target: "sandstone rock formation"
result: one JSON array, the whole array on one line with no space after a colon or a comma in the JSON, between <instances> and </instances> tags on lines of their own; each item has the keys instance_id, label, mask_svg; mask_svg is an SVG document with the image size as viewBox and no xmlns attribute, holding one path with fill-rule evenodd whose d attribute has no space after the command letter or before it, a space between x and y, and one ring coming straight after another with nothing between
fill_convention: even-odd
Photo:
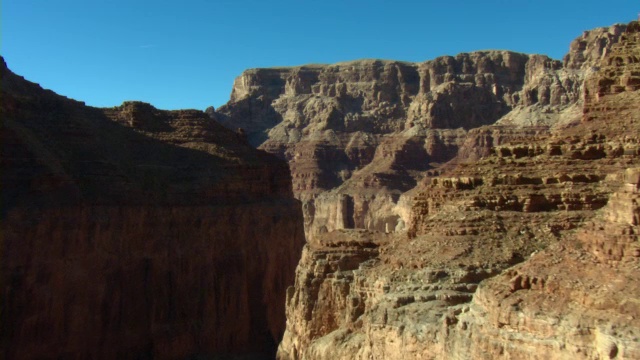
<instances>
[{"instance_id":1,"label":"sandstone rock formation","mask_svg":"<svg viewBox=\"0 0 640 360\"><path fill-rule=\"evenodd\" d=\"M272 354L283 328L281 303L286 302L287 325L277 353L280 359L567 359L640 359L640 257L638 196L640 185L640 25L633 23L588 31L574 41L562 62L543 56L501 51L482 51L442 57L419 64L375 60L246 71L235 81L230 102L216 110L163 112L143 103L130 102L111 109L93 109L43 90L2 70L2 227L2 347L7 357L153 357L239 353ZM295 283L283 295L301 247L303 215L307 242L295 272ZM249 143L289 162L290 179L282 162L249 148ZM302 215L290 195L301 201ZM211 117L232 130L221 129Z\"/></svg>"},{"instance_id":2,"label":"sandstone rock formation","mask_svg":"<svg viewBox=\"0 0 640 360\"><path fill-rule=\"evenodd\" d=\"M625 26L615 25L586 32L573 43L564 63L541 55L528 55L505 51L481 51L441 57L420 64L377 60L365 60L329 65L310 65L298 67L248 70L235 80L230 102L219 108L212 116L230 129L243 128L251 143L288 161L292 172L295 196L303 202L307 237L312 237L321 232L345 228L354 228L384 231L404 228L406 209L400 195L416 186L426 170L435 169L462 153L475 157L486 155L490 148L513 137L521 138L527 135L507 130L492 143L476 129L484 125L499 124L515 130L535 126L554 129L578 123L582 116L584 78L595 69L604 53L620 38Z\"/></svg>"},{"instance_id":3,"label":"sandstone rock formation","mask_svg":"<svg viewBox=\"0 0 640 360\"><path fill-rule=\"evenodd\" d=\"M307 241L296 275L296 285L287 292L287 331L278 351L280 359L384 359L605 358L630 359L638 357L638 281L640 254L636 235L635 170L626 170L640 165L640 94L637 90L638 22L588 31L573 42L563 63L543 56L498 51L480 52L440 58L420 64L366 60L348 63L247 71L236 80L231 101L214 115L227 127L244 127L252 143L289 161L296 197L303 201Z\"/></svg>"},{"instance_id":4,"label":"sandstone rock formation","mask_svg":"<svg viewBox=\"0 0 640 360\"><path fill-rule=\"evenodd\" d=\"M214 122L202 111L162 111L144 103L128 102L116 108L96 109L47 91L10 72L2 60L0 96L2 187L2 237L0 249L0 350L3 359L96 358L184 358L191 355L241 354L272 358L284 330L285 289L293 282L294 270L304 241L300 205L292 196L290 175L285 163L246 144L238 135Z\"/></svg>"},{"instance_id":5,"label":"sandstone rock formation","mask_svg":"<svg viewBox=\"0 0 640 360\"><path fill-rule=\"evenodd\" d=\"M451 350L468 349L464 356L482 358L487 352L513 358L531 358L531 352L543 351L547 359L575 358L596 359L635 359L640 357L640 309L638 305L640 272L640 243L637 235L638 191L638 168L631 168L622 173L623 186L613 194L609 203L595 218L561 241L534 255L527 261L482 284L476 293L468 311L459 317L455 330L465 335L452 337Z\"/></svg>"}]
</instances>

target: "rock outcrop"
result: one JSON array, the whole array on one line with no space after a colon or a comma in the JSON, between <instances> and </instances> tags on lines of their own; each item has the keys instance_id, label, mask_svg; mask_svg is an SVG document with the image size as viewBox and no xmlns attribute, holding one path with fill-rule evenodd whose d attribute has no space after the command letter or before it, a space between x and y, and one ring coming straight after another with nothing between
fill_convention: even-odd
<instances>
[{"instance_id":1,"label":"rock outcrop","mask_svg":"<svg viewBox=\"0 0 640 360\"><path fill-rule=\"evenodd\" d=\"M216 110L164 112L142 103L127 103L113 109L93 109L44 91L3 70L2 99L3 181L2 346L7 356L48 357L53 349L65 357L177 357L193 354L250 353L271 356L284 326L278 301L286 302L286 328L276 356L281 359L550 359L587 358L632 359L640 357L640 259L638 194L640 161L640 24L634 22L586 32L572 43L564 61L505 51L482 51L442 57L419 64L373 60L326 65L248 70L235 80L230 102ZM295 284L284 291L301 247L302 217L307 241L295 273ZM287 161L292 175L273 157L250 149L249 143ZM291 194L301 201L301 215ZM232 130L221 129L211 117Z\"/></svg>"},{"instance_id":2,"label":"rock outcrop","mask_svg":"<svg viewBox=\"0 0 640 360\"><path fill-rule=\"evenodd\" d=\"M615 25L610 27L588 31L573 43L563 63L541 55L529 55L505 51L481 51L441 57L422 63L411 63L376 60L364 60L328 65L310 65L297 67L247 70L235 80L230 101L210 115L232 130L240 129L247 134L249 142L288 161L292 172L295 196L303 202L307 238L325 231L348 228L384 231L404 228L406 209L401 195L417 185L427 170L435 169L462 153L472 156L485 156L491 147L512 138L523 138L534 127L552 129L573 126L582 119L583 89L584 79L596 69L602 57L621 36L626 25ZM494 144L476 137L479 127L494 124L508 127ZM484 145L468 142L484 141Z\"/></svg>"},{"instance_id":3,"label":"rock outcrop","mask_svg":"<svg viewBox=\"0 0 640 360\"><path fill-rule=\"evenodd\" d=\"M640 242L638 238L638 188L640 171L637 167L640 108L640 94L632 80L640 54L640 27L638 22L631 22L619 40L602 59L599 70L585 84L584 123L566 132L574 134L585 133L607 139L607 144L619 150L607 153L608 158L619 158L618 167L630 166L622 172L610 172L604 182L618 184L619 188L609 197L607 205L572 233L543 251L532 256L529 260L482 284L477 291L469 311L460 317L458 328L463 328L468 336L456 338L461 342L451 349L465 346L478 358L483 351L491 350L512 358L530 358L531 351L544 352L546 358L563 358L634 359L640 357L639 335L640 289L637 285L640 275Z\"/></svg>"},{"instance_id":4,"label":"rock outcrop","mask_svg":"<svg viewBox=\"0 0 640 360\"><path fill-rule=\"evenodd\" d=\"M415 64L378 61L362 61L325 66L250 70L237 79L231 101L215 114L225 126L245 128L252 143L289 161L296 197L302 200L308 242L297 270L295 287L287 293L287 330L278 352L280 359L531 358L638 358L638 262L634 170L624 170L640 166L640 94L637 90L638 22L588 31L573 42L563 63L543 56L496 51L468 53Z\"/></svg>"},{"instance_id":5,"label":"rock outcrop","mask_svg":"<svg viewBox=\"0 0 640 360\"><path fill-rule=\"evenodd\" d=\"M631 168L622 173L623 186L613 194L607 206L575 233L533 256L527 261L481 284L467 311L456 319L457 324L451 328L457 333L449 347L454 354L471 358L485 358L489 353L509 358L532 358L531 353L544 353L546 359L580 358L591 359L635 359L640 357L640 308L637 303L640 296L640 242L638 238L638 168Z\"/></svg>"},{"instance_id":6,"label":"rock outcrop","mask_svg":"<svg viewBox=\"0 0 640 360\"><path fill-rule=\"evenodd\" d=\"M128 102L119 107L107 109L92 108L50 92L13 74L2 60L0 96L2 187L2 229L0 272L2 291L0 298L0 346L3 359L32 358L183 358L193 355L217 356L226 354L272 358L285 327L285 290L293 281L294 271L304 242L303 223L299 202L292 197L290 174L284 161L252 148L235 133L212 121L204 112L194 110L162 111L144 103Z\"/></svg>"}]
</instances>

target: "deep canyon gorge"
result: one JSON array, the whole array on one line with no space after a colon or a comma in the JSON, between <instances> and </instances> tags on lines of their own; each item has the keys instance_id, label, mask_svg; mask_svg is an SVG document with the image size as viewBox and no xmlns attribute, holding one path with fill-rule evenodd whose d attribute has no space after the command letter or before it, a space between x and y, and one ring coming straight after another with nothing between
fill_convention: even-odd
<instances>
[{"instance_id":1,"label":"deep canyon gorge","mask_svg":"<svg viewBox=\"0 0 640 360\"><path fill-rule=\"evenodd\" d=\"M218 357L308 359L640 359L640 23L635 21L587 31L573 41L563 60L507 51L476 51L415 63L381 60L361 60L335 64L246 70L235 81L229 102L217 109L164 111L134 100L112 108L94 108L44 89L11 72L3 61L0 93L2 217L0 325L0 344L4 358L157 358Z\"/></svg>"}]
</instances>

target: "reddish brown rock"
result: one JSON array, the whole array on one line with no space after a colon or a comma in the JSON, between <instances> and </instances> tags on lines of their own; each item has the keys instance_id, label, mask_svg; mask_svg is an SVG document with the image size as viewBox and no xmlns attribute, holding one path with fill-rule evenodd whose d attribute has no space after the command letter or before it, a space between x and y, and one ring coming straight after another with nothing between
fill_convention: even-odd
<instances>
[{"instance_id":1,"label":"reddish brown rock","mask_svg":"<svg viewBox=\"0 0 640 360\"><path fill-rule=\"evenodd\" d=\"M612 45L610 51L604 56L599 64L598 71L593 73L587 80L585 86L585 104L583 121L589 121L595 119L606 119L608 123L612 121L619 123L619 118L638 109L637 105L633 103L633 99L628 96L616 97L615 102L610 99L602 100L609 95L633 93L640 88L640 25L636 22L631 22L620 37L620 42Z\"/></svg>"},{"instance_id":2,"label":"reddish brown rock","mask_svg":"<svg viewBox=\"0 0 640 360\"><path fill-rule=\"evenodd\" d=\"M635 65L634 61L611 62L610 58L636 56L635 23L594 31L584 48L573 46L564 66L541 57L509 57L509 64L522 64L524 71L507 73L525 79L510 94L510 112L495 124L458 129L430 129L415 120L403 130L381 136L371 161L334 189L314 196L313 211L306 215L308 244L297 271L296 286L288 293L286 333L278 353L281 359L388 359L603 358L632 359L638 357L638 255L637 168L640 164L639 92L633 87L600 89L600 84L628 82ZM437 130L439 139L460 131L448 144L427 155L426 146L415 146ZM451 160L427 161L428 167L419 168L420 160L433 158L446 149ZM417 118L432 127L439 122L429 122L430 104L425 105ZM436 85L458 97L456 84ZM455 58L444 58L433 63L456 65Z\"/></svg>"},{"instance_id":3,"label":"reddish brown rock","mask_svg":"<svg viewBox=\"0 0 640 360\"><path fill-rule=\"evenodd\" d=\"M78 201L92 195L105 202L124 196L137 204L157 204L151 214L118 210L117 227L104 224L96 210L68 211L76 218L98 219L88 230L106 238L137 237L139 228L153 227L152 236L164 239L193 220L222 227L239 224L255 213L267 213L273 225L296 232L273 212L257 209L265 194L280 193L280 176L267 185L256 180L274 174L245 159L244 139L290 162L295 196L303 202L307 244L296 272L296 285L287 289L287 328L277 354L281 359L532 358L638 358L638 255L637 169L640 165L640 111L635 76L638 53L637 22L589 31L575 41L563 63L544 56L490 50L443 57L419 64L369 60L329 65L249 70L236 80L230 103L209 113L236 133L210 128L199 112L162 112L144 104L132 103L100 112L133 133L136 152L123 151L121 146L108 147L99 165L67 160L68 148L7 122L28 146L6 139L13 154L28 148L38 156L17 156L34 180L24 187L22 170L6 174L15 193L60 194L54 201ZM223 348L243 342L226 338L161 333L167 323L191 329L199 325L181 319L196 309L210 309L193 301L180 304L152 303L150 332L160 340L142 341L156 353L183 354L184 349ZM159 293L186 292L197 287L189 279L215 283L218 276L198 278L193 267L220 260L185 250L180 244L173 244L178 261L171 273L184 274L187 289L177 287L170 276L150 282ZM236 330L243 338L260 336L242 326L263 293L247 293L253 286L232 287L227 282L215 292L223 297L222 307L241 310ZM182 201L215 201L232 206L239 197L248 203L233 217L213 206L202 218ZM92 170L91 174L122 174L105 197L97 189L104 189L98 175L79 179L85 168L69 168L75 162ZM67 225L60 211L45 215L39 233L59 234ZM137 308L124 302L103 312L109 326L126 329L121 314ZM15 287L48 281L45 271L32 271L22 278L18 270L12 270ZM41 336L38 316L18 312L25 332ZM93 142L83 141L83 124L63 130L82 151ZM25 234L37 222L18 211L7 216ZM176 146L212 155L188 161L177 170L168 169L192 157L174 153ZM122 266L141 281L157 267ZM138 294L126 284L116 289L90 289L97 294ZM258 220L247 232L249 238L272 233ZM249 253L229 253L223 245L223 256L247 265ZM16 96L3 103L11 111L28 111ZM159 246L144 250L160 264L169 263L167 254L154 252ZM36 309L61 307L46 296L46 287ZM227 181L210 174L217 165L234 175ZM168 151L148 145L147 138L172 144ZM233 261L221 264L238 278L244 277ZM241 238L233 241L250 245L261 254L269 251ZM140 243L118 243L126 255ZM75 258L64 257L64 267L73 266ZM68 254L69 246L51 252ZM67 330L56 316L51 322ZM158 153L165 161L153 162Z\"/></svg>"},{"instance_id":4,"label":"reddish brown rock","mask_svg":"<svg viewBox=\"0 0 640 360\"><path fill-rule=\"evenodd\" d=\"M145 103L131 102L109 109L95 109L52 93L11 73L2 61L1 105L2 229L0 273L2 311L0 333L1 358L183 358L193 355L249 355L273 357L285 327L284 307L286 287L293 283L294 268L303 244L303 225L299 202L292 197L290 175L285 163L261 151L256 151L198 110L160 111Z\"/></svg>"},{"instance_id":5,"label":"reddish brown rock","mask_svg":"<svg viewBox=\"0 0 640 360\"><path fill-rule=\"evenodd\" d=\"M376 60L364 60L328 65L309 65L297 67L247 70L235 80L230 102L215 111L214 117L231 129L244 128L251 143L288 161L292 172L294 195L303 202L307 238L323 231L344 228L391 230L404 227L407 209L401 195L417 185L428 170L434 170L455 157L485 157L493 144L485 132L497 130L476 130L482 126L497 124L505 127L500 135L495 134L495 144L578 123L582 116L582 86L584 79L621 35L624 26L617 25L588 32L573 45L564 63L541 55L529 55L505 51L481 51L441 57L421 63L412 63ZM334 222L341 200L346 197L353 203L344 214L349 221Z\"/></svg>"},{"instance_id":6,"label":"reddish brown rock","mask_svg":"<svg viewBox=\"0 0 640 360\"><path fill-rule=\"evenodd\" d=\"M582 35L575 39L571 42L569 51L565 56L563 60L565 67L572 69L582 69L589 67L598 66L601 60L606 54L611 46L619 41L620 36L624 33L627 24L616 24L609 27L598 28L592 30L584 31Z\"/></svg>"},{"instance_id":7,"label":"reddish brown rock","mask_svg":"<svg viewBox=\"0 0 640 360\"><path fill-rule=\"evenodd\" d=\"M638 342L640 310L635 301L640 295L639 278L638 226L633 220L638 211L636 169L627 169L623 185L592 221L545 250L532 256L529 260L480 285L468 312L460 316L457 331L468 336L452 337L451 349L465 348L465 356L481 358L488 352L516 358L530 358L531 351L544 351L546 358L557 359L569 357L615 359L634 359L640 356L640 347Z\"/></svg>"}]
</instances>

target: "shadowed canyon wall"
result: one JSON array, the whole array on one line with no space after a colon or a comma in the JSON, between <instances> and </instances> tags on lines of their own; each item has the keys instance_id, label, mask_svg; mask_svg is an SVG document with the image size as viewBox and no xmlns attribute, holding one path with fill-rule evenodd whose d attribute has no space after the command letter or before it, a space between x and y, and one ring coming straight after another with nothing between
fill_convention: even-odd
<instances>
[{"instance_id":1,"label":"shadowed canyon wall","mask_svg":"<svg viewBox=\"0 0 640 360\"><path fill-rule=\"evenodd\" d=\"M145 103L129 102L111 109L95 109L43 90L2 68L2 152L2 347L6 358L29 357L182 358L189 355L244 355L270 357L285 359L567 359L634 359L640 357L640 258L638 193L640 186L640 24L632 23L587 31L573 41L563 61L506 51L482 51L442 57L422 63L364 60L338 64L249 70L235 80L230 102L216 111L160 111Z\"/></svg>"},{"instance_id":2,"label":"shadowed canyon wall","mask_svg":"<svg viewBox=\"0 0 640 360\"><path fill-rule=\"evenodd\" d=\"M2 156L2 216L0 321L1 358L84 358L183 358L193 355L215 356L223 354L273 358L285 326L284 305L286 288L293 283L294 272L304 240L302 215L299 202L292 197L290 175L285 163L246 144L245 139L214 122L204 113L196 110L160 111L145 103L129 102L115 108L97 109L57 95L10 72L3 60L0 104Z\"/></svg>"}]
</instances>

